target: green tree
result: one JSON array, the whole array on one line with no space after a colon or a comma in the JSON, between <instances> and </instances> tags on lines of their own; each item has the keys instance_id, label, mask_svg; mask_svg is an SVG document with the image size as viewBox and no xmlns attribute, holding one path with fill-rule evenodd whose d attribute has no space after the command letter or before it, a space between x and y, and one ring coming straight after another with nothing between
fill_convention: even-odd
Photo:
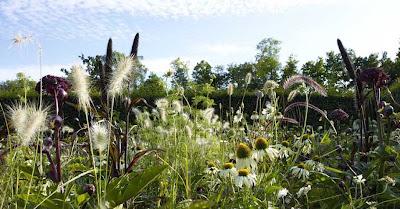
<instances>
[{"instance_id":1,"label":"green tree","mask_svg":"<svg viewBox=\"0 0 400 209\"><path fill-rule=\"evenodd\" d=\"M178 58L174 60L170 63L171 67L174 72L174 73L173 77L174 81L173 85L176 87L177 86L181 86L185 88L188 86L189 79L188 76L189 67L188 66L182 59L178 57Z\"/></svg>"},{"instance_id":2,"label":"green tree","mask_svg":"<svg viewBox=\"0 0 400 209\"><path fill-rule=\"evenodd\" d=\"M29 77L27 77L24 73L20 72L16 74L17 79L13 80L8 80L0 83L0 95L3 96L7 96L14 97L16 96L22 100L24 100L26 95L27 96L34 95L37 93L35 91L36 81L35 81Z\"/></svg>"},{"instance_id":3,"label":"green tree","mask_svg":"<svg viewBox=\"0 0 400 209\"><path fill-rule=\"evenodd\" d=\"M284 81L288 78L292 76L297 74L297 65L299 61L293 56L295 55L290 55L286 64L283 69L282 79L280 80Z\"/></svg>"},{"instance_id":4,"label":"green tree","mask_svg":"<svg viewBox=\"0 0 400 209\"><path fill-rule=\"evenodd\" d=\"M256 70L257 68L256 75L259 77L263 79L263 81L269 80L273 80L277 81L279 80L280 66L279 57L279 53L281 49L280 46L281 42L272 38L266 38L268 39L264 39L258 43L257 48L258 52L256 56Z\"/></svg>"},{"instance_id":5,"label":"green tree","mask_svg":"<svg viewBox=\"0 0 400 209\"><path fill-rule=\"evenodd\" d=\"M207 61L203 60L196 64L196 65L193 70L192 76L195 83L199 84L212 83L212 81L214 81L216 76L215 75L213 71L212 73L212 68L210 64Z\"/></svg>"},{"instance_id":6,"label":"green tree","mask_svg":"<svg viewBox=\"0 0 400 209\"><path fill-rule=\"evenodd\" d=\"M151 73L147 79L141 84L138 90L139 95L142 96L146 97L149 96L153 96L160 97L165 95L166 91L166 86L164 81L160 77L153 73Z\"/></svg>"},{"instance_id":7,"label":"green tree","mask_svg":"<svg viewBox=\"0 0 400 209\"><path fill-rule=\"evenodd\" d=\"M253 78L251 82L248 87L250 89L257 89L262 88L263 84L263 79L257 76L255 76L256 72L254 63L246 62L242 64L235 64L229 65L227 70L228 72L229 82L238 84L236 85L238 89L244 89L246 85L245 79L247 74L251 72Z\"/></svg>"},{"instance_id":8,"label":"green tree","mask_svg":"<svg viewBox=\"0 0 400 209\"><path fill-rule=\"evenodd\" d=\"M325 76L327 84L327 89L332 91L341 92L346 91L350 82L349 81L349 76L347 75L347 71L344 67L344 65L340 53L336 53L332 51L328 52L327 51L325 62L326 75Z\"/></svg>"},{"instance_id":9,"label":"green tree","mask_svg":"<svg viewBox=\"0 0 400 209\"><path fill-rule=\"evenodd\" d=\"M304 64L301 69L302 73L305 75L312 77L314 80L323 85L326 85L326 71L324 63L324 59L321 57L319 57L315 62L313 61L309 61Z\"/></svg>"},{"instance_id":10,"label":"green tree","mask_svg":"<svg viewBox=\"0 0 400 209\"><path fill-rule=\"evenodd\" d=\"M224 66L220 65L219 66L215 66L213 69L213 71L215 75L215 81L213 82L214 86L218 89L223 89L227 86L229 78L228 72L225 70Z\"/></svg>"}]
</instances>

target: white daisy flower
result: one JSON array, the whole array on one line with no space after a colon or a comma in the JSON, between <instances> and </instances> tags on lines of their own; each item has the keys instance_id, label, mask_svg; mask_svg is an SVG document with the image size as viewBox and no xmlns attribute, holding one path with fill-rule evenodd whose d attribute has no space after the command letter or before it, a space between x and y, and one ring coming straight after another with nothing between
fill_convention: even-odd
<instances>
[{"instance_id":1,"label":"white daisy flower","mask_svg":"<svg viewBox=\"0 0 400 209\"><path fill-rule=\"evenodd\" d=\"M257 164L253 158L252 157L252 150L244 143L240 143L237 148L236 153L236 166L238 169L247 168L255 169L257 168Z\"/></svg>"},{"instance_id":2,"label":"white daisy flower","mask_svg":"<svg viewBox=\"0 0 400 209\"><path fill-rule=\"evenodd\" d=\"M278 199L285 198L287 195L288 194L288 190L285 188L279 190L277 195Z\"/></svg>"},{"instance_id":3,"label":"white daisy flower","mask_svg":"<svg viewBox=\"0 0 400 209\"><path fill-rule=\"evenodd\" d=\"M227 162L229 163L225 163L223 166L224 169L220 170L219 173L220 176L225 178L229 177L233 177L238 175L237 169L235 168L233 163Z\"/></svg>"},{"instance_id":4,"label":"white daisy flower","mask_svg":"<svg viewBox=\"0 0 400 209\"><path fill-rule=\"evenodd\" d=\"M255 142L255 149L253 152L253 157L257 162L263 161L264 156L267 155L272 162L275 158L279 157L279 151L276 149L270 146L268 146L268 143L266 139L262 137L258 137Z\"/></svg>"},{"instance_id":5,"label":"white daisy flower","mask_svg":"<svg viewBox=\"0 0 400 209\"><path fill-rule=\"evenodd\" d=\"M211 162L208 162L207 165L207 169L206 167L205 173L212 175L216 174L220 171L219 170L216 166L215 163Z\"/></svg>"},{"instance_id":6,"label":"white daisy flower","mask_svg":"<svg viewBox=\"0 0 400 209\"><path fill-rule=\"evenodd\" d=\"M285 141L283 141L282 144L277 144L270 147L272 147L278 150L279 152L279 158L281 159L288 158L293 152L289 147L289 142Z\"/></svg>"},{"instance_id":7,"label":"white daisy flower","mask_svg":"<svg viewBox=\"0 0 400 209\"><path fill-rule=\"evenodd\" d=\"M315 171L322 172L326 169L325 168L323 164L321 163L310 159L310 160L305 161L305 163L306 167L311 169Z\"/></svg>"},{"instance_id":8,"label":"white daisy flower","mask_svg":"<svg viewBox=\"0 0 400 209\"><path fill-rule=\"evenodd\" d=\"M311 185L308 185L305 187L300 188L298 192L297 191L297 196L299 197L307 195L308 193L311 189Z\"/></svg>"},{"instance_id":9,"label":"white daisy flower","mask_svg":"<svg viewBox=\"0 0 400 209\"><path fill-rule=\"evenodd\" d=\"M248 169L244 168L245 169L239 169L238 174L235 179L235 185L240 188L242 188L244 184L244 186L250 188L256 185L256 175L251 173L250 172Z\"/></svg>"},{"instance_id":10,"label":"white daisy flower","mask_svg":"<svg viewBox=\"0 0 400 209\"><path fill-rule=\"evenodd\" d=\"M304 182L309 176L309 172L305 167L304 163L300 163L299 165L291 167L290 169L291 173L293 176L297 176L298 178L303 180Z\"/></svg>"},{"instance_id":11,"label":"white daisy flower","mask_svg":"<svg viewBox=\"0 0 400 209\"><path fill-rule=\"evenodd\" d=\"M357 184L365 184L363 183L367 180L365 179L364 179L362 174L355 176L353 176L353 181Z\"/></svg>"}]
</instances>

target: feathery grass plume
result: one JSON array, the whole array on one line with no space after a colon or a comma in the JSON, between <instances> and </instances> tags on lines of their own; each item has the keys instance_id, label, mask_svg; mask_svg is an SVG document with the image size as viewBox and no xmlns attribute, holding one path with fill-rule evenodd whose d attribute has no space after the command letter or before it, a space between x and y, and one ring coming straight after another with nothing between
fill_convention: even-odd
<instances>
[{"instance_id":1,"label":"feathery grass plume","mask_svg":"<svg viewBox=\"0 0 400 209\"><path fill-rule=\"evenodd\" d=\"M288 102L292 101L297 95L299 92L299 90L297 89L295 89L291 91L288 96L287 99Z\"/></svg>"},{"instance_id":2,"label":"feathery grass plume","mask_svg":"<svg viewBox=\"0 0 400 209\"><path fill-rule=\"evenodd\" d=\"M47 108L43 109L39 109L34 105L24 106L21 104L15 104L13 107L9 107L9 113L12 126L14 127L17 133L20 138L20 143L25 146L29 145L32 140L38 132L45 129L46 125L46 120L48 113Z\"/></svg>"},{"instance_id":3,"label":"feathery grass plume","mask_svg":"<svg viewBox=\"0 0 400 209\"><path fill-rule=\"evenodd\" d=\"M156 104L157 108L161 109L165 109L169 107L169 101L165 98L159 98L161 99L157 99L155 102L155 106Z\"/></svg>"},{"instance_id":4,"label":"feathery grass plume","mask_svg":"<svg viewBox=\"0 0 400 209\"><path fill-rule=\"evenodd\" d=\"M20 34L16 34L12 40L12 45L16 46L20 46L19 47L26 43L28 43L32 41L32 35L25 36Z\"/></svg>"},{"instance_id":5,"label":"feathery grass plume","mask_svg":"<svg viewBox=\"0 0 400 209\"><path fill-rule=\"evenodd\" d=\"M311 78L311 77L303 75L294 75L289 78L284 82L283 87L285 89L287 89L296 84L303 83L304 83L312 87L315 91L321 95L326 97L327 95L326 89Z\"/></svg>"},{"instance_id":6,"label":"feathery grass plume","mask_svg":"<svg viewBox=\"0 0 400 209\"><path fill-rule=\"evenodd\" d=\"M337 133L336 129L333 124L329 119L327 115L324 111L317 107L311 104L307 104L306 102L296 102L287 106L284 111L284 115L286 115L286 113L296 107L302 106L304 107L308 106L311 110L312 109L317 112L321 114L331 125L331 126L335 132L336 133Z\"/></svg>"},{"instance_id":7,"label":"feathery grass plume","mask_svg":"<svg viewBox=\"0 0 400 209\"><path fill-rule=\"evenodd\" d=\"M124 57L118 62L115 70L113 71L109 81L108 92L108 96L112 98L122 93L124 86L125 81L129 79L129 74L133 66L133 61L132 57Z\"/></svg>"},{"instance_id":8,"label":"feathery grass plume","mask_svg":"<svg viewBox=\"0 0 400 209\"><path fill-rule=\"evenodd\" d=\"M93 142L94 148L98 150L100 154L101 155L107 147L109 143L109 131L107 125L103 122L95 122L90 129L91 135L93 138Z\"/></svg>"},{"instance_id":9,"label":"feathery grass plume","mask_svg":"<svg viewBox=\"0 0 400 209\"><path fill-rule=\"evenodd\" d=\"M229 83L228 86L227 91L227 93L230 97L233 93L234 89L234 85L231 83Z\"/></svg>"},{"instance_id":10,"label":"feathery grass plume","mask_svg":"<svg viewBox=\"0 0 400 209\"><path fill-rule=\"evenodd\" d=\"M249 85L251 82L252 78L252 74L250 72L246 74L245 81L246 85Z\"/></svg>"},{"instance_id":11,"label":"feathery grass plume","mask_svg":"<svg viewBox=\"0 0 400 209\"><path fill-rule=\"evenodd\" d=\"M279 87L279 84L272 80L267 80L264 84L263 88L265 92L268 92L273 90Z\"/></svg>"},{"instance_id":12,"label":"feathery grass plume","mask_svg":"<svg viewBox=\"0 0 400 209\"><path fill-rule=\"evenodd\" d=\"M90 104L89 85L88 77L85 73L81 66L77 65L73 65L75 66L72 66L71 76L71 80L73 91L77 94L79 102L79 106L85 110L90 106Z\"/></svg>"}]
</instances>

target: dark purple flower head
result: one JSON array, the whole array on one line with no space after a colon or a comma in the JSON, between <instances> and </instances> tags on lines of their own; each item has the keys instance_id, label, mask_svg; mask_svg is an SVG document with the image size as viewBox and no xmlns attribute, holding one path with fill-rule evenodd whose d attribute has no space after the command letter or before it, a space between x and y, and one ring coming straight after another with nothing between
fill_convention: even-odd
<instances>
[{"instance_id":1,"label":"dark purple flower head","mask_svg":"<svg viewBox=\"0 0 400 209\"><path fill-rule=\"evenodd\" d=\"M62 100L66 98L68 94L67 93L69 90L71 86L70 82L67 79L60 77L49 75L42 77L42 90L46 93L53 96L57 96L58 98ZM40 92L40 80L36 85L35 91Z\"/></svg>"},{"instance_id":2,"label":"dark purple flower head","mask_svg":"<svg viewBox=\"0 0 400 209\"><path fill-rule=\"evenodd\" d=\"M387 85L387 84L389 80L389 76L384 72L382 68L370 68L362 70L359 76L360 81L365 84L379 88L384 86Z\"/></svg>"},{"instance_id":3,"label":"dark purple flower head","mask_svg":"<svg viewBox=\"0 0 400 209\"><path fill-rule=\"evenodd\" d=\"M332 120L336 120L341 121L347 120L349 116L346 112L339 108L334 110L329 114L329 118Z\"/></svg>"}]
</instances>

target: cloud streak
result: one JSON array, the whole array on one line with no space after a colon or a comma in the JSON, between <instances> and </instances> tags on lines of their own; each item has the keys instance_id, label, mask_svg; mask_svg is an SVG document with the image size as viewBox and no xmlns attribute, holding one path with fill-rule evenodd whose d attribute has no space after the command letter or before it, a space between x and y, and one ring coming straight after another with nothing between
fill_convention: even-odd
<instances>
[{"instance_id":1,"label":"cloud streak","mask_svg":"<svg viewBox=\"0 0 400 209\"><path fill-rule=\"evenodd\" d=\"M109 0L3 0L0 4L0 25L4 30L0 31L0 35L10 35L8 31L25 33L29 33L47 38L62 39L71 39L83 37L98 39L102 39L106 36L120 37L132 34L138 27L131 24L128 17L151 17L169 19L184 18L186 17L197 18L212 16L235 15L246 15L260 13L272 13L281 12L294 7L319 4L326 1L320 0L207 0Z\"/></svg>"}]
</instances>

